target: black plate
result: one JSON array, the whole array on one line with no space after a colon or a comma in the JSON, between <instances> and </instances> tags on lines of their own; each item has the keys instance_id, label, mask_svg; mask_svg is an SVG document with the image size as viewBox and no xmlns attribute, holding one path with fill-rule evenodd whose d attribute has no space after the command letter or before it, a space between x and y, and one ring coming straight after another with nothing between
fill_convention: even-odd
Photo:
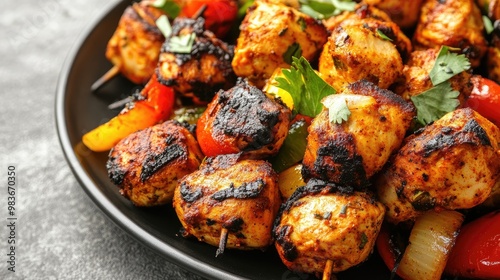
<instances>
[{"instance_id":1,"label":"black plate","mask_svg":"<svg viewBox=\"0 0 500 280\"><path fill-rule=\"evenodd\" d=\"M273 247L269 248L266 252L226 250L223 256L215 257L216 248L194 240L181 237L179 233L181 226L176 215L171 206L151 208L137 208L119 194L118 188L111 183L107 176L105 165L108 153L94 153L85 148L81 142L82 135L116 115L118 111L107 110L107 105L129 95L137 87L121 77L117 77L100 89L98 94L92 93L89 88L93 82L112 66L104 57L107 42L116 28L120 16L130 1L125 1L106 9L104 15L100 18L85 32L71 53L62 70L57 90L56 103L56 119L59 138L68 163L85 191L104 213L122 228L144 244L152 248L172 262L205 277L217 279L239 279L243 278L258 279L314 279L309 275L292 274L281 262ZM338 275L338 279L389 279L389 273L375 252L369 260L360 266Z\"/></svg>"}]
</instances>

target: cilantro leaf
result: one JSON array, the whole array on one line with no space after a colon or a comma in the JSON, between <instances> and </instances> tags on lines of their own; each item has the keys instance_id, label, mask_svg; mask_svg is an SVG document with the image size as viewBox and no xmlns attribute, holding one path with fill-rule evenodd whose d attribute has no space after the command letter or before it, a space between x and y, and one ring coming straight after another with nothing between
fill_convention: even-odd
<instances>
[{"instance_id":1,"label":"cilantro leaf","mask_svg":"<svg viewBox=\"0 0 500 280\"><path fill-rule=\"evenodd\" d=\"M460 93L452 89L450 81L445 81L418 95L410 97L417 110L417 121L423 125L426 125L439 119L447 113L456 109L459 104L458 97Z\"/></svg>"},{"instance_id":2,"label":"cilantro leaf","mask_svg":"<svg viewBox=\"0 0 500 280\"><path fill-rule=\"evenodd\" d=\"M458 54L450 52L450 48L446 46L442 46L439 52L434 65L429 75L432 83L435 86L466 70L470 69L471 65L469 61L464 54Z\"/></svg>"},{"instance_id":3,"label":"cilantro leaf","mask_svg":"<svg viewBox=\"0 0 500 280\"><path fill-rule=\"evenodd\" d=\"M192 49L193 44L196 37L196 33L189 33L191 34L187 34L176 36L172 36L169 40L168 45L169 43L169 50L174 53L190 53Z\"/></svg>"},{"instance_id":4,"label":"cilantro leaf","mask_svg":"<svg viewBox=\"0 0 500 280\"><path fill-rule=\"evenodd\" d=\"M351 113L348 107L346 99L340 94L335 96L335 98L325 98L322 102L325 107L328 108L329 112L329 120L331 123L340 124L344 121L347 121Z\"/></svg>"},{"instance_id":5,"label":"cilantro leaf","mask_svg":"<svg viewBox=\"0 0 500 280\"><path fill-rule=\"evenodd\" d=\"M301 11L306 14L317 19L323 19L331 17L339 14L344 11L354 11L356 2L349 0L300 0L301 6Z\"/></svg>"},{"instance_id":6,"label":"cilantro leaf","mask_svg":"<svg viewBox=\"0 0 500 280\"><path fill-rule=\"evenodd\" d=\"M156 0L150 5L157 8L163 11L165 14L171 18L175 18L180 14L181 8L178 4L171 0Z\"/></svg>"},{"instance_id":7,"label":"cilantro leaf","mask_svg":"<svg viewBox=\"0 0 500 280\"><path fill-rule=\"evenodd\" d=\"M323 80L313 69L307 60L303 57L298 58L292 57L293 62L290 69L283 69L282 72L284 77L276 77L277 87L287 91L292 97L294 105L294 111L307 116L314 117L322 111L323 107L321 100L327 96L336 93L335 89Z\"/></svg>"}]
</instances>

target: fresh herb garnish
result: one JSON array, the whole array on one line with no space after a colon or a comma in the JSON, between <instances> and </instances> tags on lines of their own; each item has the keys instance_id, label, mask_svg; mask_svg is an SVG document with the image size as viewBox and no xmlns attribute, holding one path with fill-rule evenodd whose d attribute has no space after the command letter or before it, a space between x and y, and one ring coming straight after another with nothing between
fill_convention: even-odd
<instances>
[{"instance_id":1,"label":"fresh herb garnish","mask_svg":"<svg viewBox=\"0 0 500 280\"><path fill-rule=\"evenodd\" d=\"M336 93L335 89L323 80L313 69L307 60L303 57L298 58L292 57L293 62L290 69L283 69L282 72L284 77L276 77L277 87L286 91L291 95L293 102L294 112L307 116L314 117L322 111L323 107L321 100L327 96Z\"/></svg>"},{"instance_id":2,"label":"fresh herb garnish","mask_svg":"<svg viewBox=\"0 0 500 280\"><path fill-rule=\"evenodd\" d=\"M306 14L317 19L323 19L331 17L339 14L344 11L354 11L357 2L350 0L300 0L301 6L301 11Z\"/></svg>"},{"instance_id":3,"label":"fresh herb garnish","mask_svg":"<svg viewBox=\"0 0 500 280\"><path fill-rule=\"evenodd\" d=\"M300 26L302 31L303 31L307 28L307 24L304 18L302 17L300 17L297 22L297 24L298 22Z\"/></svg>"},{"instance_id":4,"label":"fresh herb garnish","mask_svg":"<svg viewBox=\"0 0 500 280\"><path fill-rule=\"evenodd\" d=\"M181 9L179 5L173 1L171 0L155 0L151 5L161 10L172 19L177 17L180 13Z\"/></svg>"},{"instance_id":5,"label":"fresh herb garnish","mask_svg":"<svg viewBox=\"0 0 500 280\"><path fill-rule=\"evenodd\" d=\"M343 204L339 214L340 217L345 217L347 212L347 208L348 206L349 205L345 204L344 205Z\"/></svg>"},{"instance_id":6,"label":"fresh herb garnish","mask_svg":"<svg viewBox=\"0 0 500 280\"><path fill-rule=\"evenodd\" d=\"M412 96L411 99L417 110L417 119L421 124L426 125L434 121L439 119L447 113L456 109L459 104L458 97L460 93L452 89L450 81L445 81L418 95Z\"/></svg>"},{"instance_id":7,"label":"fresh herb garnish","mask_svg":"<svg viewBox=\"0 0 500 280\"><path fill-rule=\"evenodd\" d=\"M456 50L446 46L442 46L439 52L433 67L429 74L433 87L423 93L410 97L417 110L417 120L421 125L426 125L439 119L446 114L456 109L460 103L457 98L461 92L452 89L449 79L458 74L469 69L471 65L469 61L465 55L450 52L450 50Z\"/></svg>"},{"instance_id":8,"label":"fresh herb garnish","mask_svg":"<svg viewBox=\"0 0 500 280\"><path fill-rule=\"evenodd\" d=\"M347 121L351 113L348 107L345 97L341 94L332 97L323 99L322 103L329 111L329 120L331 123L340 124L344 121Z\"/></svg>"},{"instance_id":9,"label":"fresh herb garnish","mask_svg":"<svg viewBox=\"0 0 500 280\"><path fill-rule=\"evenodd\" d=\"M168 18L166 15L161 15L156 21L156 25L160 31L161 31L165 38L169 37L171 34L172 33L172 29Z\"/></svg>"},{"instance_id":10,"label":"fresh herb garnish","mask_svg":"<svg viewBox=\"0 0 500 280\"><path fill-rule=\"evenodd\" d=\"M483 14L482 18L486 33L489 34L491 34L493 32L494 28L493 24L491 20L488 16L484 15Z\"/></svg>"},{"instance_id":11,"label":"fresh herb garnish","mask_svg":"<svg viewBox=\"0 0 500 280\"><path fill-rule=\"evenodd\" d=\"M361 238L359 246L359 249L362 250L368 242L368 238L366 234L363 231L361 234Z\"/></svg>"},{"instance_id":12,"label":"fresh herb garnish","mask_svg":"<svg viewBox=\"0 0 500 280\"><path fill-rule=\"evenodd\" d=\"M194 33L189 33L191 34L187 34L176 36L171 37L168 44L169 44L170 51L174 53L191 53L192 47L197 34Z\"/></svg>"},{"instance_id":13,"label":"fresh herb garnish","mask_svg":"<svg viewBox=\"0 0 500 280\"><path fill-rule=\"evenodd\" d=\"M301 45L296 42L294 42L294 43L290 45L283 55L283 58L286 63L291 64L292 64L293 60L291 59L294 57L296 58L301 57L302 53Z\"/></svg>"},{"instance_id":14,"label":"fresh herb garnish","mask_svg":"<svg viewBox=\"0 0 500 280\"><path fill-rule=\"evenodd\" d=\"M471 65L467 57L463 54L458 54L450 52L450 48L446 46L442 46L439 52L434 65L429 75L433 85L435 86L466 70L470 69Z\"/></svg>"},{"instance_id":15,"label":"fresh herb garnish","mask_svg":"<svg viewBox=\"0 0 500 280\"><path fill-rule=\"evenodd\" d=\"M383 33L380 29L376 29L377 35L384 40L390 41L392 42L393 40Z\"/></svg>"},{"instance_id":16,"label":"fresh herb garnish","mask_svg":"<svg viewBox=\"0 0 500 280\"><path fill-rule=\"evenodd\" d=\"M314 218L321 220L329 220L331 217L332 213L330 212L326 212L322 214L318 213L314 213Z\"/></svg>"}]
</instances>

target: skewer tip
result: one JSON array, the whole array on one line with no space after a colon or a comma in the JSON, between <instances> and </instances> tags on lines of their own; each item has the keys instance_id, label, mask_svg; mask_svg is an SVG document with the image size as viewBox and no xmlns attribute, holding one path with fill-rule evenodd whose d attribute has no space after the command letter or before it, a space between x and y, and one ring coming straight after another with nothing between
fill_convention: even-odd
<instances>
[{"instance_id":1,"label":"skewer tip","mask_svg":"<svg viewBox=\"0 0 500 280\"><path fill-rule=\"evenodd\" d=\"M219 245L218 250L217 248L216 254L215 256L217 257L222 254L223 254L226 246L228 235L228 231L226 228L222 228L220 236Z\"/></svg>"},{"instance_id":2,"label":"skewer tip","mask_svg":"<svg viewBox=\"0 0 500 280\"><path fill-rule=\"evenodd\" d=\"M98 89L102 86L109 81L118 74L120 69L119 68L116 64L115 66L114 66L110 69L102 76L92 84L90 88L92 92L96 91Z\"/></svg>"}]
</instances>

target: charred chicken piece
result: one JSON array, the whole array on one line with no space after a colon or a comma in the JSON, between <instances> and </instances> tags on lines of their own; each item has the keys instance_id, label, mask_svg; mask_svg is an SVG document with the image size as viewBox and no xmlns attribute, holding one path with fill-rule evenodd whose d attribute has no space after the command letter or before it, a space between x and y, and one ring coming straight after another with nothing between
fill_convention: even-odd
<instances>
[{"instance_id":1,"label":"charred chicken piece","mask_svg":"<svg viewBox=\"0 0 500 280\"><path fill-rule=\"evenodd\" d=\"M424 211L434 209L447 209L451 210L472 208L486 200L500 175L500 153L499 149L500 131L495 125L471 109L466 108L453 111L432 124L426 127L420 132L408 137L403 146L393 158L384 173L380 175L376 183L378 195L387 210L386 219L393 223L397 223L414 218Z\"/></svg>"},{"instance_id":2,"label":"charred chicken piece","mask_svg":"<svg viewBox=\"0 0 500 280\"><path fill-rule=\"evenodd\" d=\"M195 19L178 17L174 21L172 27L172 34L164 42L159 59L157 72L159 81L163 84L173 87L177 92L184 96L192 99L196 104L205 104L211 101L216 92L220 89L227 89L233 86L236 78L232 69L231 64L234 53L234 47L220 40L209 30L204 30L204 20L201 16Z\"/></svg>"},{"instance_id":3,"label":"charred chicken piece","mask_svg":"<svg viewBox=\"0 0 500 280\"><path fill-rule=\"evenodd\" d=\"M250 160L240 159L237 154L206 158L198 170L184 177L176 188L173 203L176 212L187 234L194 236L199 240L215 246L219 246L218 254L225 248L231 248L244 250L255 249L263 249L272 244L271 234L272 226L281 202L277 182L278 177L268 162L261 160Z\"/></svg>"},{"instance_id":4,"label":"charred chicken piece","mask_svg":"<svg viewBox=\"0 0 500 280\"><path fill-rule=\"evenodd\" d=\"M393 151L399 148L415 114L415 108L399 96L387 90L381 89L366 81L358 81L348 86L344 92L326 97L323 103L337 99L346 102L351 113L348 120L340 124L332 123L329 119L329 110L325 108L312 122L308 129L307 145L303 161L302 174L304 179L316 178L342 185L353 186L360 190L369 185L369 179L384 166Z\"/></svg>"},{"instance_id":5,"label":"charred chicken piece","mask_svg":"<svg viewBox=\"0 0 500 280\"><path fill-rule=\"evenodd\" d=\"M403 70L404 78L393 87L394 92L400 95L406 100L410 100L412 96L418 95L432 88L433 86L429 75L435 63L439 50L440 49L434 49L419 50L412 52L408 61ZM465 71L456 75L449 79L452 88L460 93L458 98L462 107L465 103L466 99L472 91L473 85L469 80L472 76L471 71Z\"/></svg>"},{"instance_id":6,"label":"charred chicken piece","mask_svg":"<svg viewBox=\"0 0 500 280\"><path fill-rule=\"evenodd\" d=\"M387 88L396 81L401 74L403 69L403 63L402 58L395 45L391 42L383 38L375 31L373 31L360 25L341 25L333 30L319 58L319 71L324 79L338 91L342 91L343 88L349 84L363 79L371 82L382 88Z\"/></svg>"},{"instance_id":7,"label":"charred chicken piece","mask_svg":"<svg viewBox=\"0 0 500 280\"><path fill-rule=\"evenodd\" d=\"M120 187L121 194L132 201L137 206L149 206L162 205L171 201L178 182L183 176L197 170L202 160L203 156L193 135L177 121L168 121L131 134L118 143L110 152L107 164L108 174L113 183Z\"/></svg>"},{"instance_id":8,"label":"charred chicken piece","mask_svg":"<svg viewBox=\"0 0 500 280\"><path fill-rule=\"evenodd\" d=\"M387 13L394 22L403 29L410 29L414 27L417 23L420 14L420 10L422 5L423 0L413 0L409 1L393 0L364 0L364 3L375 6L380 9Z\"/></svg>"},{"instance_id":9,"label":"charred chicken piece","mask_svg":"<svg viewBox=\"0 0 500 280\"><path fill-rule=\"evenodd\" d=\"M258 87L262 88L267 80L273 73L276 68L287 68L291 64L292 56L304 56L307 60L312 61L316 59L328 36L326 29L322 24L311 17L287 6L256 1L254 6L250 7L240 27L241 32L238 38L232 65L234 71L238 76L247 78Z\"/></svg>"},{"instance_id":10,"label":"charred chicken piece","mask_svg":"<svg viewBox=\"0 0 500 280\"><path fill-rule=\"evenodd\" d=\"M413 41L415 49L439 48L443 45L453 47L460 48L470 61L473 68L479 66L482 58L486 52L487 48L487 43L484 37L484 28L481 13L474 0L461 0L447 1L425 0L421 10L421 14L413 37Z\"/></svg>"},{"instance_id":11,"label":"charred chicken piece","mask_svg":"<svg viewBox=\"0 0 500 280\"><path fill-rule=\"evenodd\" d=\"M145 84L152 76L156 68L161 47L165 39L156 25L156 19L165 14L160 10L150 5L150 1L141 1L126 8L118 24L118 26L108 43L105 55L108 60L127 78L131 81L137 84Z\"/></svg>"},{"instance_id":12,"label":"charred chicken piece","mask_svg":"<svg viewBox=\"0 0 500 280\"><path fill-rule=\"evenodd\" d=\"M212 102L208 104L207 108L201 116L197 124L197 136L203 151L207 156L214 156L220 154L241 153L247 158L262 159L268 156L277 154L288 133L291 113L288 107L269 98L259 89L240 79L236 86L227 91L222 90L218 92Z\"/></svg>"},{"instance_id":13,"label":"charred chicken piece","mask_svg":"<svg viewBox=\"0 0 500 280\"><path fill-rule=\"evenodd\" d=\"M284 264L292 271L314 274L319 277L322 273L327 272L325 268L331 262L331 272L339 272L363 262L371 253L384 218L385 209L381 203L376 201L373 196L365 192L357 192L347 191L334 185L327 185L319 180L310 180L307 185L298 189L281 208L273 228L273 235L276 241L275 245Z\"/></svg>"},{"instance_id":14,"label":"charred chicken piece","mask_svg":"<svg viewBox=\"0 0 500 280\"><path fill-rule=\"evenodd\" d=\"M364 4L361 4L356 6L355 10L351 12L347 11L340 15L335 17L332 17L325 21L326 28L332 31L341 26L357 26L368 29L374 33L382 36L384 35L388 38L384 38L394 44L402 57L404 62L412 50L411 41L400 28L385 12L376 8L376 7Z\"/></svg>"}]
</instances>

